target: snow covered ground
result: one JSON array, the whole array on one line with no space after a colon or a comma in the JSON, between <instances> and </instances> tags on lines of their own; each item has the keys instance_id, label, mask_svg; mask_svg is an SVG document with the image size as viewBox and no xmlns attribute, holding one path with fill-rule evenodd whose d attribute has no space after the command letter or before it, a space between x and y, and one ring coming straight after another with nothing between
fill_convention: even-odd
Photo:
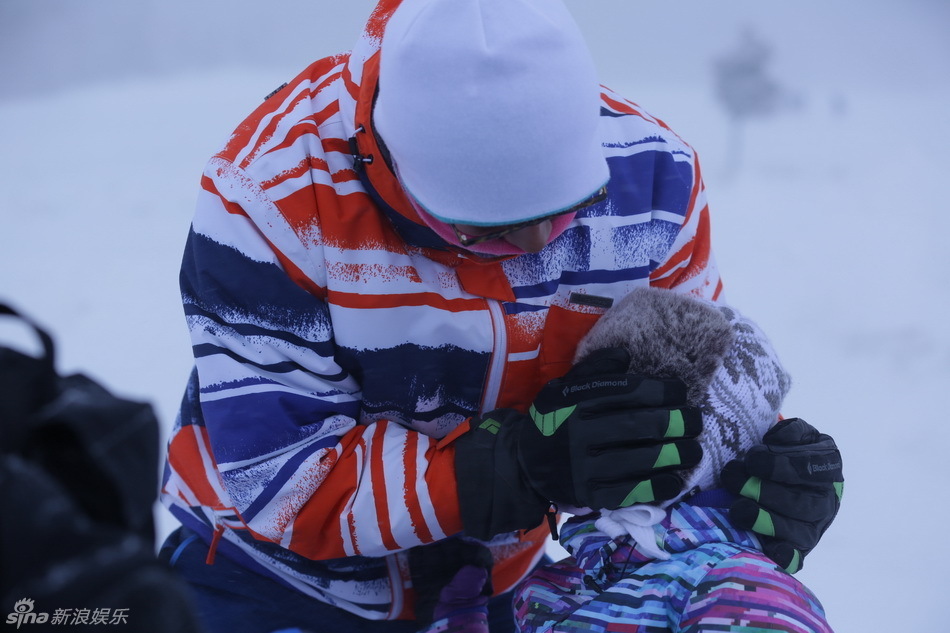
<instances>
[{"instance_id":1,"label":"snow covered ground","mask_svg":"<svg viewBox=\"0 0 950 633\"><path fill-rule=\"evenodd\" d=\"M730 299L767 330L795 379L785 412L803 417L835 436L844 453L847 483L843 510L799 577L820 596L838 633L887 631L946 632L942 601L950 592L950 549L932 531L950 520L950 426L946 394L950 385L950 248L950 215L945 188L950 140L950 10L943 1L754 3L745 1L663 3L572 2L582 27L591 34L605 81L665 120L698 149L705 165L717 255ZM15 2L0 9L0 76L17 80L29 76L46 79L5 86L0 102L0 295L53 330L59 344L61 370L87 372L122 394L153 402L165 427L171 424L191 360L177 293L177 268L203 164L236 124L266 94L298 69L302 23L268 26L299 31L285 38L293 52L282 65L268 37L247 37L229 65L203 52L190 65L181 44L216 38L210 12L188 17L190 39L148 40L176 60L146 71L95 73L71 58L84 55L121 70L123 24L88 18L86 31L71 34L54 12L37 15ZM743 26L751 26L774 47L774 74L796 97L797 107L745 125L741 167L731 174L729 126L711 91L711 57L729 48ZM313 58L345 47L372 5L365 1L313 22ZM340 3L275 1L271 6L317 13ZM152 13L152 31L177 28L166 13ZM83 42L112 37L120 44L84 52ZM268 50L267 64L250 64L255 48ZM74 68L79 77L59 83L56 70ZM226 23L232 34L244 22L234 11ZM171 520L161 513L162 531L172 529ZM185 11L183 0L165 9Z\"/></svg>"}]
</instances>

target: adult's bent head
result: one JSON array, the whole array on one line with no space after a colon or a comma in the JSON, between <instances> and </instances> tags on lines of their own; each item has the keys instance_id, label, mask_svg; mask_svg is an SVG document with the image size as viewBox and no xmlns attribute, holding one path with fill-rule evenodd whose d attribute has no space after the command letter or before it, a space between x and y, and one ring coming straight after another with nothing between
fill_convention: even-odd
<instances>
[{"instance_id":1,"label":"adult's bent head","mask_svg":"<svg viewBox=\"0 0 950 633\"><path fill-rule=\"evenodd\" d=\"M561 212L592 196L608 179L608 169L599 138L600 89L592 57L571 15L560 0L404 0L387 23L381 47L379 91L373 117L375 128L388 147L400 179L408 194L429 214L446 223L480 226L515 224Z\"/></svg>"}]
</instances>

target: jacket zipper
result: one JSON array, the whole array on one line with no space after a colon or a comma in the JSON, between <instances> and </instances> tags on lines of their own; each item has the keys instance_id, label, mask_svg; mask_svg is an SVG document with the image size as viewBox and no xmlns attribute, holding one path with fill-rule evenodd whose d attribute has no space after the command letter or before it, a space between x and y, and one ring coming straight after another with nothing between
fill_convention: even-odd
<instances>
[{"instance_id":1,"label":"jacket zipper","mask_svg":"<svg viewBox=\"0 0 950 633\"><path fill-rule=\"evenodd\" d=\"M480 411L483 414L496 408L502 385L502 381L507 359L507 334L503 309L500 301L492 299L486 299L491 319L493 334L493 345L491 359Z\"/></svg>"}]
</instances>

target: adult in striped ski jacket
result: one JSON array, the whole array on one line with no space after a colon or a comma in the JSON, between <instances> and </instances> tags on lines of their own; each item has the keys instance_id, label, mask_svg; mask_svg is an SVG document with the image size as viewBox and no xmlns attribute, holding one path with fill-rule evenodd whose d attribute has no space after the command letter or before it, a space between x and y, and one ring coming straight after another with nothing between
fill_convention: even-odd
<instances>
[{"instance_id":1,"label":"adult in striped ski jacket","mask_svg":"<svg viewBox=\"0 0 950 633\"><path fill-rule=\"evenodd\" d=\"M404 192L374 128L373 104L379 85L380 41L399 0L381 0L353 51L319 60L263 101L208 163L182 263L181 288L196 364L169 442L162 498L173 514L218 552L313 599L371 620L412 618L412 598L405 551L462 531L453 443L472 415L502 406L525 411L542 385L569 369L575 344L611 302L644 285L717 300L722 288L710 247L709 213L696 153L665 124L605 87L600 94L599 142L609 170L606 199L550 223L551 233L545 247L490 256L452 243L444 223L427 216ZM497 535L492 541L494 591L507 592L541 559L546 527Z\"/></svg>"}]
</instances>

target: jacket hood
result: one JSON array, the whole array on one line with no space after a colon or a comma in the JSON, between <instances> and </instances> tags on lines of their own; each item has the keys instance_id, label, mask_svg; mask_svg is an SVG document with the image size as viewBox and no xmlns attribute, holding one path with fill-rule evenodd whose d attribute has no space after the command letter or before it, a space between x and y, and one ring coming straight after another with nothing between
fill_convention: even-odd
<instances>
[{"instance_id":1,"label":"jacket hood","mask_svg":"<svg viewBox=\"0 0 950 633\"><path fill-rule=\"evenodd\" d=\"M346 94L340 95L341 118L349 126L345 131L361 177L370 194L387 214L392 218L397 229L410 243L425 247L447 247L446 243L427 227L408 199L390 166L385 148L379 141L373 126L372 109L377 94L379 81L380 52L385 26L403 0L379 0L356 43L350 52L344 73Z\"/></svg>"},{"instance_id":2,"label":"jacket hood","mask_svg":"<svg viewBox=\"0 0 950 633\"><path fill-rule=\"evenodd\" d=\"M401 237L408 243L418 247L452 251L452 246L437 234L420 216L402 188L392 168L386 148L380 140L373 125L372 110L377 94L379 82L380 53L385 26L403 0L380 0L370 16L359 38L350 53L344 71L345 93L339 96L341 118L347 126L345 130L354 159L354 164L364 187L379 208L390 220Z\"/></svg>"}]
</instances>

